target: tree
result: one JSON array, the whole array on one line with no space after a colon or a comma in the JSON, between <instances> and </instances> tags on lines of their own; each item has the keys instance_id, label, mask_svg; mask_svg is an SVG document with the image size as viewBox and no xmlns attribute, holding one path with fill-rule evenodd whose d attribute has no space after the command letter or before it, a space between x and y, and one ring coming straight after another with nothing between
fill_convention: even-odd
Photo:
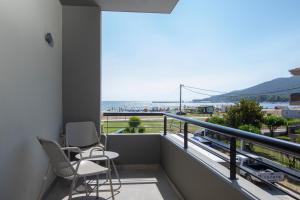
<instances>
[{"instance_id":1,"label":"tree","mask_svg":"<svg viewBox=\"0 0 300 200\"><path fill-rule=\"evenodd\" d=\"M226 123L230 126L234 128L238 128L240 126L244 124L247 124L260 128L263 120L263 115L262 108L256 101L247 99L241 99L240 102L229 108L225 116Z\"/></svg>"},{"instance_id":2,"label":"tree","mask_svg":"<svg viewBox=\"0 0 300 200\"><path fill-rule=\"evenodd\" d=\"M265 115L263 122L264 120L264 125L265 123L268 127L269 128L271 137L274 137L274 133L277 128L283 125L286 125L287 122L286 119L280 116L274 115L267 115L266 117Z\"/></svg>"}]
</instances>

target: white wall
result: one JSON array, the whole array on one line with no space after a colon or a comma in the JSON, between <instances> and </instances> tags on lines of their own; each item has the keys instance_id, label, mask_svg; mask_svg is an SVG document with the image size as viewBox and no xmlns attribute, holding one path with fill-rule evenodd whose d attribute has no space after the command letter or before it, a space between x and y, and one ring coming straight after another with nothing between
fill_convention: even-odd
<instances>
[{"instance_id":1,"label":"white wall","mask_svg":"<svg viewBox=\"0 0 300 200\"><path fill-rule=\"evenodd\" d=\"M62 8L58 0L24 0L20 1L6 0L0 0L0 199L15 200L13 199L32 200L36 199L42 181L42 177L47 167L47 158L34 137L41 136L52 139L58 139L62 126L62 52L61 48L62 40ZM44 39L45 32L52 32L54 39L54 47L49 47Z\"/></svg>"}]
</instances>

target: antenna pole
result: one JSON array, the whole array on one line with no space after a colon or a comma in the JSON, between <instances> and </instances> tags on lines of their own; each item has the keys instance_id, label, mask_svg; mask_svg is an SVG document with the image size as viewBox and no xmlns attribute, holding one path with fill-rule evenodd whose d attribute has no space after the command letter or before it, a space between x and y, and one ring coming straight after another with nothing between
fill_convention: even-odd
<instances>
[{"instance_id":1,"label":"antenna pole","mask_svg":"<svg viewBox=\"0 0 300 200\"><path fill-rule=\"evenodd\" d=\"M185 85L181 84L180 85L180 97L179 108L180 116L182 113L182 87Z\"/></svg>"}]
</instances>

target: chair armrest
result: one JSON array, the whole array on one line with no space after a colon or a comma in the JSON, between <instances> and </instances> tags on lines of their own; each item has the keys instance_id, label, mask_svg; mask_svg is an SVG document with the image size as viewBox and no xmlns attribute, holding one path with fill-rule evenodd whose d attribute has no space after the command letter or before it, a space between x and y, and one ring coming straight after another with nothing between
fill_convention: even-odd
<instances>
[{"instance_id":1,"label":"chair armrest","mask_svg":"<svg viewBox=\"0 0 300 200\"><path fill-rule=\"evenodd\" d=\"M104 151L106 151L101 147L95 147L91 148L89 157L91 157L94 151L98 150L103 152L103 156L104 155Z\"/></svg>"},{"instance_id":2,"label":"chair armrest","mask_svg":"<svg viewBox=\"0 0 300 200\"><path fill-rule=\"evenodd\" d=\"M104 157L108 160L112 160L106 155L95 155L93 156L87 157L80 159L83 160L88 160L92 158L99 158Z\"/></svg>"},{"instance_id":3,"label":"chair armrest","mask_svg":"<svg viewBox=\"0 0 300 200\"><path fill-rule=\"evenodd\" d=\"M97 134L99 135L98 142L100 145L101 143L101 137L103 136L105 138L104 141L104 150L106 150L107 144L107 135L103 134Z\"/></svg>"},{"instance_id":4,"label":"chair armrest","mask_svg":"<svg viewBox=\"0 0 300 200\"><path fill-rule=\"evenodd\" d=\"M104 143L104 149L107 150L107 135L106 134L102 134L103 137L105 138Z\"/></svg>"},{"instance_id":5,"label":"chair armrest","mask_svg":"<svg viewBox=\"0 0 300 200\"><path fill-rule=\"evenodd\" d=\"M95 146L90 148L90 150L94 150L92 151L96 150L105 151L105 148L99 145L100 146L97 145Z\"/></svg>"}]
</instances>

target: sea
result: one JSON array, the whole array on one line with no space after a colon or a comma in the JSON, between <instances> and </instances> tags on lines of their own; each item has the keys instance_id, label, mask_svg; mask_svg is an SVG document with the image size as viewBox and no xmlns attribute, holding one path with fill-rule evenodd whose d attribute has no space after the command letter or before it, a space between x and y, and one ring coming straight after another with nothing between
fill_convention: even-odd
<instances>
[{"instance_id":1,"label":"sea","mask_svg":"<svg viewBox=\"0 0 300 200\"><path fill-rule=\"evenodd\" d=\"M125 112L129 111L133 112L140 111L164 111L168 109L171 110L178 109L179 105L179 102L163 102L141 101L102 101L101 112ZM217 103L203 102L199 103L189 102L183 102L181 107L187 107L208 106L213 106L219 108L226 106L229 106L235 104L233 103ZM264 108L267 109L271 109L277 107L283 107L288 106L288 102L263 102L259 104Z\"/></svg>"}]
</instances>

